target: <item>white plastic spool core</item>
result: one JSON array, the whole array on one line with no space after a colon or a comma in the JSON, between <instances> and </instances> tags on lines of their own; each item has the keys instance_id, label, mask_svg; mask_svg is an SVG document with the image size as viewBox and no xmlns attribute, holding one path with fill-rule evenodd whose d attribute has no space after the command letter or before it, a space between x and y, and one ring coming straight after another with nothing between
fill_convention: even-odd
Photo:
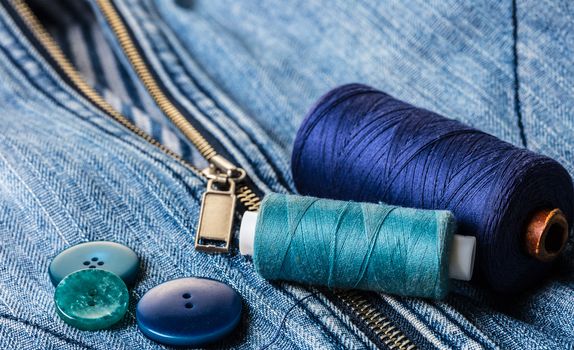
<instances>
[{"instance_id":1,"label":"white plastic spool core","mask_svg":"<svg viewBox=\"0 0 574 350\"><path fill-rule=\"evenodd\" d=\"M258 212L249 211L245 211L241 223L240 230L239 243L240 253L243 255L247 255L252 256L254 252L254 243L256 227L257 220L258 216Z\"/></svg>"},{"instance_id":2,"label":"white plastic spool core","mask_svg":"<svg viewBox=\"0 0 574 350\"><path fill-rule=\"evenodd\" d=\"M455 234L453 238L449 260L449 277L454 279L468 281L472 278L475 257L476 239L472 236L466 236ZM254 243L257 220L258 216L257 212L246 211L243 216L241 223L239 242L240 253L243 255L248 255L252 256L254 251Z\"/></svg>"}]
</instances>

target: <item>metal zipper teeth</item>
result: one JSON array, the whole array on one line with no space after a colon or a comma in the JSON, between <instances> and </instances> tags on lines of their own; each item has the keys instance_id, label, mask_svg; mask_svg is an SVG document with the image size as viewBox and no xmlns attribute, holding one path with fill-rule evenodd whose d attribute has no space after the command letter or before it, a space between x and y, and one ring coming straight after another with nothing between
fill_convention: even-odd
<instances>
[{"instance_id":1,"label":"metal zipper teeth","mask_svg":"<svg viewBox=\"0 0 574 350\"><path fill-rule=\"evenodd\" d=\"M182 132L193 144L204 158L209 161L214 156L218 154L215 150L196 128L195 129L167 97L161 89L135 45L123 21L111 2L106 0L99 0L95 2L103 14L115 35L126 56L143 84L160 109Z\"/></svg>"},{"instance_id":2,"label":"metal zipper teeth","mask_svg":"<svg viewBox=\"0 0 574 350\"><path fill-rule=\"evenodd\" d=\"M129 130L149 143L156 147L169 156L175 159L191 171L202 178L205 178L204 174L198 169L174 152L166 147L144 131L132 123L124 116L114 108L97 92L83 79L79 73L63 53L58 45L36 17L24 0L12 0L13 7L38 41L43 45L46 51L61 70L81 94L105 113ZM207 159L211 158L217 154L214 150L200 134L190 125L188 125L186 135L198 149L203 156ZM259 210L260 199L249 186L240 186L237 197L247 210L254 211ZM154 100L161 99L161 105L166 107L166 100L163 94L159 95L155 94ZM177 126L181 128L181 121L183 117L179 113ZM170 115L174 115L173 108L162 109L163 112L170 111ZM199 135L191 139L190 134ZM141 57L138 61L143 65ZM157 87L155 82L151 84Z\"/></svg>"},{"instance_id":3,"label":"metal zipper teeth","mask_svg":"<svg viewBox=\"0 0 574 350\"><path fill-rule=\"evenodd\" d=\"M362 316L363 320L379 338L383 343L391 349L409 350L413 350L417 348L415 344L399 329L386 317L372 305L362 293L353 290L343 291L338 290L334 292L348 307L356 313Z\"/></svg>"},{"instance_id":4,"label":"metal zipper teeth","mask_svg":"<svg viewBox=\"0 0 574 350\"><path fill-rule=\"evenodd\" d=\"M417 348L405 334L393 324L393 322L383 315L368 301L364 295L357 291L338 291L334 293L341 298L341 300L356 313L362 316L363 320L380 339L383 343L391 349L409 350L413 350Z\"/></svg>"},{"instance_id":5,"label":"metal zipper teeth","mask_svg":"<svg viewBox=\"0 0 574 350\"><path fill-rule=\"evenodd\" d=\"M33 13L28 5L22 0L13 0L12 5L22 19L28 26L31 32L44 47L46 51L67 77L72 82L82 95L108 115L114 119L126 128L154 146L158 147L161 151L174 158L196 174L202 177L201 171L183 159L177 154L169 149L145 132L132 123L124 116L115 109L81 77L79 73L63 53L58 45Z\"/></svg>"},{"instance_id":6,"label":"metal zipper teeth","mask_svg":"<svg viewBox=\"0 0 574 350\"><path fill-rule=\"evenodd\" d=\"M123 21L111 1L103 0L98 0L96 3L116 37L124 53L144 86L159 108L192 143L203 157L208 161L217 155L216 151L197 129L191 124L164 93L160 87L151 71L136 47ZM237 197L247 210L256 212L259 208L261 200L255 193L251 187L244 185L237 190Z\"/></svg>"},{"instance_id":7,"label":"metal zipper teeth","mask_svg":"<svg viewBox=\"0 0 574 350\"><path fill-rule=\"evenodd\" d=\"M241 186L238 191L237 198L246 208L249 211L258 211L260 207L261 200L253 191L249 186Z\"/></svg>"},{"instance_id":8,"label":"metal zipper teeth","mask_svg":"<svg viewBox=\"0 0 574 350\"><path fill-rule=\"evenodd\" d=\"M44 47L54 61L68 78L83 95L95 105L122 125L182 164L187 168L203 178L205 178L201 171L136 126L104 100L82 77L66 57L52 37L41 24L24 0L12 0L13 6L36 38ZM152 74L137 50L123 22L110 1L104 0L98 0L97 3L118 39L125 53L145 87L164 114L173 122L194 145L202 155L208 160L218 154L204 137L192 126L170 101L159 87ZM363 296L353 291L337 292L338 297L358 315L384 343L392 349L415 349L410 340L385 317L372 306ZM262 201L250 186L244 185L237 190L237 199L250 211L257 211Z\"/></svg>"}]
</instances>

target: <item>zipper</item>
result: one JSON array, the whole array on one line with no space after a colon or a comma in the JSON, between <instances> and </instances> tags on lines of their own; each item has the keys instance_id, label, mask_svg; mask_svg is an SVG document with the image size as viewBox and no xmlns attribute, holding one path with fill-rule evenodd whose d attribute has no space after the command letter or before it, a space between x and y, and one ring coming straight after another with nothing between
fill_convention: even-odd
<instances>
[{"instance_id":1,"label":"zipper","mask_svg":"<svg viewBox=\"0 0 574 350\"><path fill-rule=\"evenodd\" d=\"M369 302L365 295L355 290L347 290L343 291L335 291L334 294L339 297L341 301L357 314L361 316L365 324L371 329L381 342L391 349L412 350L417 348L415 344L398 328Z\"/></svg>"},{"instance_id":2,"label":"zipper","mask_svg":"<svg viewBox=\"0 0 574 350\"><path fill-rule=\"evenodd\" d=\"M208 252L228 252L232 236L232 224L235 211L235 207L217 207L215 213L226 219L231 217L231 225L215 225L209 224L218 221L212 219L204 223L204 219L208 220L214 202L213 198L221 198L224 193L235 203L236 198L243 204L247 210L256 211L260 204L260 199L250 186L244 185L238 188L237 193L220 192L218 197L208 194L214 190L211 180L215 180L219 186L223 181L227 186L235 188L237 184L245 179L245 171L237 167L216 152L206 139L188 122L178 109L173 105L160 88L135 46L125 26L111 3L106 1L96 2L115 33L125 53L148 92L160 109L182 132L191 142L209 163L209 167L201 171L162 144L132 123L128 119L115 109L85 81L63 53L58 45L39 21L24 0L13 0L12 4L21 18L55 63L65 76L76 88L83 95L106 114L137 135L158 148L163 152L174 158L194 173L207 180L208 186L207 191L203 198L200 213L206 213L200 219L199 225L200 229L196 235L196 249Z\"/></svg>"},{"instance_id":3,"label":"zipper","mask_svg":"<svg viewBox=\"0 0 574 350\"><path fill-rule=\"evenodd\" d=\"M232 235L233 219L236 213L235 206L237 200L249 211L257 211L262 201L250 185L243 183L246 178L246 172L219 154L203 136L183 115L164 93L136 46L121 17L110 0L96 0L96 4L106 19L130 63L146 89L160 109L183 133L209 163L206 169L200 170L163 145L130 121L113 107L83 79L79 73L65 56L56 42L42 25L24 0L11 0L11 4L23 22L65 76L84 97L123 126L180 163L195 174L206 180L207 188L203 196L195 245L197 250L219 253L229 251ZM378 311L363 294L356 291L338 291L334 294L355 314L380 341L391 349L411 350L417 348L410 339L387 318Z\"/></svg>"},{"instance_id":4,"label":"zipper","mask_svg":"<svg viewBox=\"0 0 574 350\"><path fill-rule=\"evenodd\" d=\"M232 236L233 220L235 213L235 203L236 199L235 190L236 184L242 182L246 176L245 171L217 153L213 147L203 136L185 117L166 95L159 85L139 51L122 19L111 1L105 0L96 0L97 5L104 16L127 58L147 91L153 99L158 107L191 142L203 157L208 161L210 165L201 172L209 180L206 191L202 198L197 235L194 249L212 253L225 253L229 252ZM242 186L243 193L250 191L252 207L259 208L260 198L247 186ZM228 187L228 190L217 190L216 187Z\"/></svg>"}]
</instances>

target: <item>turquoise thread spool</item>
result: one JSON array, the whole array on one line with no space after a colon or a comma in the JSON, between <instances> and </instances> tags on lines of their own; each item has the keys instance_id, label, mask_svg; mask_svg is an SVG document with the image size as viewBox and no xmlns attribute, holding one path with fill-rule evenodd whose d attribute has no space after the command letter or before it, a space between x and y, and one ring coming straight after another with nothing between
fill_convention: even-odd
<instances>
[{"instance_id":1,"label":"turquoise thread spool","mask_svg":"<svg viewBox=\"0 0 574 350\"><path fill-rule=\"evenodd\" d=\"M442 298L448 293L449 277L469 280L472 274L475 241L474 237L454 235L455 222L451 212L413 209L380 204L349 202L293 195L271 194L264 198L259 213L245 212L240 231L240 249L242 254L252 256L257 271L266 279L292 281L335 288L371 290L406 296Z\"/></svg>"}]
</instances>

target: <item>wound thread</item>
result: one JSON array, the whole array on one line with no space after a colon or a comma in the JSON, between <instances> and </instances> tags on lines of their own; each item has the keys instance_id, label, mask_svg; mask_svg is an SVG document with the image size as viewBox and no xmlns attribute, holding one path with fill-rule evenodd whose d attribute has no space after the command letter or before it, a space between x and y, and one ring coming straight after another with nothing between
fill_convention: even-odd
<instances>
[{"instance_id":1,"label":"wound thread","mask_svg":"<svg viewBox=\"0 0 574 350\"><path fill-rule=\"evenodd\" d=\"M442 298L448 293L449 286L448 267L450 248L456 225L451 212L413 209L381 204L349 202L273 193L264 198L257 220L253 260L257 271L266 279L292 281L335 288L371 290L406 296Z\"/></svg>"},{"instance_id":2,"label":"wound thread","mask_svg":"<svg viewBox=\"0 0 574 350\"><path fill-rule=\"evenodd\" d=\"M456 217L460 234L477 236L477 269L480 277L496 290L506 292L519 291L537 282L546 274L551 265L526 253L525 238L529 221L538 210L559 208L563 213L568 225L572 228L574 192L570 175L560 164L552 159L512 145L493 136L458 122L398 100L376 89L361 84L351 84L336 88L322 97L310 111L298 131L292 155L292 167L295 183L300 193L319 197L390 204L417 208L450 210Z\"/></svg>"}]
</instances>

